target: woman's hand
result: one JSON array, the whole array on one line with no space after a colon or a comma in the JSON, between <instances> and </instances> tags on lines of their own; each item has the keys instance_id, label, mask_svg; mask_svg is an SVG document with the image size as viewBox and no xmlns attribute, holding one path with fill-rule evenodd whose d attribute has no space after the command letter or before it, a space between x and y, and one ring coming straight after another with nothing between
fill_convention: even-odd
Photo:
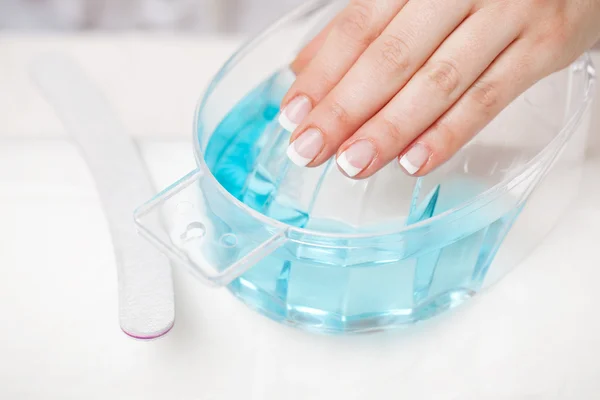
<instances>
[{"instance_id":1,"label":"woman's hand","mask_svg":"<svg viewBox=\"0 0 600 400\"><path fill-rule=\"evenodd\" d=\"M366 178L396 158L409 174L424 175L448 159L514 99L541 78L567 66L600 38L600 0L354 0L301 52L292 66L298 78L282 101L281 125L293 132L288 154L292 161L301 166L318 166L335 154L339 166L348 177Z\"/></svg>"}]
</instances>

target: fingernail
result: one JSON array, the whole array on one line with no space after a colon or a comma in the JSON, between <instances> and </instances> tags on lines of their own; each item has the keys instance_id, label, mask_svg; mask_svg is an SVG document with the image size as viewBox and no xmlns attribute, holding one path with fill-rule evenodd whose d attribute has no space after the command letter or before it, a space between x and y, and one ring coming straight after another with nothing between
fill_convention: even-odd
<instances>
[{"instance_id":1,"label":"fingernail","mask_svg":"<svg viewBox=\"0 0 600 400\"><path fill-rule=\"evenodd\" d=\"M309 99L305 96L298 96L288 103L288 104L281 112L278 119L280 125L289 132L293 132L307 115L308 115L312 107Z\"/></svg>"},{"instance_id":2,"label":"fingernail","mask_svg":"<svg viewBox=\"0 0 600 400\"><path fill-rule=\"evenodd\" d=\"M286 152L289 159L296 165L303 167L309 164L320 152L324 142L321 132L317 129L311 128L303 133L292 143L288 147Z\"/></svg>"},{"instance_id":3,"label":"fingernail","mask_svg":"<svg viewBox=\"0 0 600 400\"><path fill-rule=\"evenodd\" d=\"M399 160L400 165L411 175L415 174L428 160L430 156L430 152L426 146L420 143L417 143L411 147L409 151L404 154Z\"/></svg>"},{"instance_id":4,"label":"fingernail","mask_svg":"<svg viewBox=\"0 0 600 400\"><path fill-rule=\"evenodd\" d=\"M376 150L373 144L367 140L360 140L354 143L337 158L337 163L344 172L350 177L356 176L370 164L376 155Z\"/></svg>"}]
</instances>

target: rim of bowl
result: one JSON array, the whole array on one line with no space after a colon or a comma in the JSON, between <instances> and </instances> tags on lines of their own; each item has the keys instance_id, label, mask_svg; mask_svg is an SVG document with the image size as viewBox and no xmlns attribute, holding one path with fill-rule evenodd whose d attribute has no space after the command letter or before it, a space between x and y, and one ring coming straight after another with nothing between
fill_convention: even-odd
<instances>
[{"instance_id":1,"label":"rim of bowl","mask_svg":"<svg viewBox=\"0 0 600 400\"><path fill-rule=\"evenodd\" d=\"M549 163L558 155L560 149L579 125L583 116L593 97L595 82L593 71L593 65L589 52L585 53L567 67L569 69L578 62L582 62L586 87L584 94L578 107L569 117L552 140L528 162L506 176L498 183L457 206L425 220L409 225L404 225L398 229L352 233L335 233L296 227L274 219L253 209L229 193L218 181L207 166L201 153L198 131L200 114L212 93L224 75L241 59L266 37L277 30L289 21L311 13L338 0L310 0L299 6L276 21L258 34L241 44L213 77L197 104L194 119L193 143L195 159L198 166L204 173L204 178L210 180L221 193L234 204L262 223L270 226L277 230L282 230L316 238L355 239L372 239L378 237L408 233L434 224L439 227L471 213L495 200L505 192L517 185L533 173L532 168L535 164L542 162L545 157L552 157L545 161ZM460 212L472 207L473 210L465 214ZM573 94L569 92L567 101L571 100ZM472 206L478 203L478 207Z\"/></svg>"}]
</instances>

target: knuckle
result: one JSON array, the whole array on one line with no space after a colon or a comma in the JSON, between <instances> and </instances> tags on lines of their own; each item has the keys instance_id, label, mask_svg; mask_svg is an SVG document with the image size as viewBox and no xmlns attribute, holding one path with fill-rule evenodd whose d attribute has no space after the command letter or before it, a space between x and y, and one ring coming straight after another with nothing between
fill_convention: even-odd
<instances>
[{"instance_id":1,"label":"knuckle","mask_svg":"<svg viewBox=\"0 0 600 400\"><path fill-rule=\"evenodd\" d=\"M383 115L381 121L384 128L383 130L390 140L394 143L400 142L404 141L405 136L400 128L402 124L398 116L388 115Z\"/></svg>"},{"instance_id":2,"label":"knuckle","mask_svg":"<svg viewBox=\"0 0 600 400\"><path fill-rule=\"evenodd\" d=\"M349 6L340 19L339 25L339 29L343 35L353 40L363 44L368 44L373 38L373 13L372 8L367 0L362 0L358 1L354 1Z\"/></svg>"},{"instance_id":3,"label":"knuckle","mask_svg":"<svg viewBox=\"0 0 600 400\"><path fill-rule=\"evenodd\" d=\"M325 97L329 89L335 85L336 80L331 71L326 67L316 66L318 67L305 74L300 75L296 82L292 87L294 90L295 95L304 94L308 96L311 100L313 105L315 105ZM288 98L292 99L293 95Z\"/></svg>"},{"instance_id":4,"label":"knuckle","mask_svg":"<svg viewBox=\"0 0 600 400\"><path fill-rule=\"evenodd\" d=\"M350 115L345 106L343 106L339 101L335 100L330 103L329 107L330 111L333 116L341 125L347 125L350 121Z\"/></svg>"},{"instance_id":5,"label":"knuckle","mask_svg":"<svg viewBox=\"0 0 600 400\"><path fill-rule=\"evenodd\" d=\"M461 144L461 135L459 135L458 130L450 123L443 118L441 118L437 121L436 121L433 127L437 133L437 154L444 154L452 152L459 148Z\"/></svg>"},{"instance_id":6,"label":"knuckle","mask_svg":"<svg viewBox=\"0 0 600 400\"><path fill-rule=\"evenodd\" d=\"M518 83L521 81L539 73L541 69L542 63L539 62L539 57L531 53L523 54L520 58L516 59L513 65L512 76L513 80Z\"/></svg>"},{"instance_id":7,"label":"knuckle","mask_svg":"<svg viewBox=\"0 0 600 400\"><path fill-rule=\"evenodd\" d=\"M426 76L429 83L436 91L441 93L445 96L452 98L461 82L461 76L456 64L452 61L437 61L430 66L427 71Z\"/></svg>"},{"instance_id":8,"label":"knuckle","mask_svg":"<svg viewBox=\"0 0 600 400\"><path fill-rule=\"evenodd\" d=\"M500 93L496 84L481 80L474 83L469 92L469 95L472 101L479 105L483 112L490 115L498 106L500 99Z\"/></svg>"},{"instance_id":9,"label":"knuckle","mask_svg":"<svg viewBox=\"0 0 600 400\"><path fill-rule=\"evenodd\" d=\"M404 72L408 70L410 65L409 54L409 46L406 40L400 35L393 35L389 34L382 38L380 60L379 64L385 74L396 74Z\"/></svg>"}]
</instances>

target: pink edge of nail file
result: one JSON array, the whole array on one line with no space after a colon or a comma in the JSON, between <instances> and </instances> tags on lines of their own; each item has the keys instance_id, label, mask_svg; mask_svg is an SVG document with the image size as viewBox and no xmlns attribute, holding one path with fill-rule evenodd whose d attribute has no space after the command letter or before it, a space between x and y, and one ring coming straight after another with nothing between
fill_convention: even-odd
<instances>
[{"instance_id":1,"label":"pink edge of nail file","mask_svg":"<svg viewBox=\"0 0 600 400\"><path fill-rule=\"evenodd\" d=\"M162 336L170 330L174 323L174 296L170 264L166 258L155 250L137 234L133 220L133 210L155 194L149 175L136 146L127 134L107 101L98 91L75 62L58 54L49 54L36 59L30 69L31 76L47 100L53 107L72 138L78 145L95 181L96 186L112 236L118 274L119 316L121 328L127 335L139 339L152 339Z\"/></svg>"}]
</instances>

